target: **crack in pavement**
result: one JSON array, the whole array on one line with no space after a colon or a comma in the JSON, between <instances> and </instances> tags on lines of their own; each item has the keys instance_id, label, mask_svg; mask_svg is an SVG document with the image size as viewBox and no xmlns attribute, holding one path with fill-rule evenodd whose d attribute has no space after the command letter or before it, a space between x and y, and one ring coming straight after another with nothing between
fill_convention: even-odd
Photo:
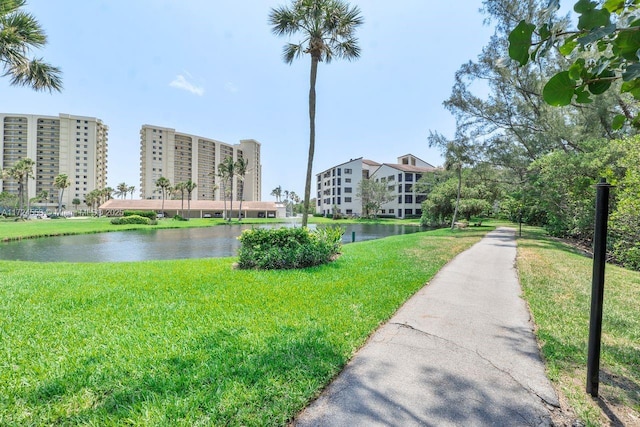
<instances>
[{"instance_id":1,"label":"crack in pavement","mask_svg":"<svg viewBox=\"0 0 640 427\"><path fill-rule=\"evenodd\" d=\"M561 405L557 402L551 402L530 388L523 384L508 371L498 366L487 357L483 355L477 350L472 349L446 338L421 330L414 327L406 323L400 323L393 322L389 323L400 327L404 327L424 335L435 338L453 345L454 346L475 354L480 358L488 363L498 371L506 375L522 388L539 399L546 404L555 408L559 408Z\"/></svg>"}]
</instances>

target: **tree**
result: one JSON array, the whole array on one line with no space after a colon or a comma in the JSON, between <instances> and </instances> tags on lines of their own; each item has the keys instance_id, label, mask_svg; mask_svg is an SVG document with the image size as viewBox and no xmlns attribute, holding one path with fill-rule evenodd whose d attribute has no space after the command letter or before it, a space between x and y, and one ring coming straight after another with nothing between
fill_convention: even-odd
<instances>
[{"instance_id":1,"label":"tree","mask_svg":"<svg viewBox=\"0 0 640 427\"><path fill-rule=\"evenodd\" d=\"M39 59L29 59L28 55L32 48L41 48L47 43L46 35L37 21L32 15L20 10L26 4L26 0L0 0L0 61L3 65L4 75L11 77L11 85L20 86L29 86L35 90L61 91L62 87L61 72L59 68L50 65Z\"/></svg>"},{"instance_id":2,"label":"tree","mask_svg":"<svg viewBox=\"0 0 640 427\"><path fill-rule=\"evenodd\" d=\"M372 216L376 216L382 205L391 201L394 197L385 182L378 182L368 179L362 179L359 184L357 189L356 196L362 199L362 205L363 215L367 217Z\"/></svg>"},{"instance_id":3,"label":"tree","mask_svg":"<svg viewBox=\"0 0 640 427\"><path fill-rule=\"evenodd\" d=\"M316 84L318 64L322 62L330 63L334 57L352 60L359 57L360 51L355 34L356 28L363 23L359 8L340 0L296 0L290 7L282 6L272 9L269 16L269 22L275 35L292 37L299 33L303 39L297 44L289 43L283 49L283 60L290 65L294 59L309 53L311 60L309 100L309 111L310 127L309 148L305 186L304 207L302 222L303 227L307 227L312 178L313 159L315 148Z\"/></svg>"},{"instance_id":4,"label":"tree","mask_svg":"<svg viewBox=\"0 0 640 427\"><path fill-rule=\"evenodd\" d=\"M220 184L219 187L222 194L223 201L224 207L224 219L228 218L227 217L227 207L226 202L228 193L227 188L227 174L226 167L224 163L219 163L217 171L216 176L219 180Z\"/></svg>"},{"instance_id":5,"label":"tree","mask_svg":"<svg viewBox=\"0 0 640 427\"><path fill-rule=\"evenodd\" d=\"M190 217L190 207L191 195L193 191L197 186L197 184L190 179L184 183L184 189L187 193L188 197L187 199L188 205L188 212L187 219L191 218Z\"/></svg>"},{"instance_id":6,"label":"tree","mask_svg":"<svg viewBox=\"0 0 640 427\"><path fill-rule=\"evenodd\" d=\"M54 187L59 190L58 205L58 214L61 213L64 190L70 186L71 184L67 174L58 174L54 179Z\"/></svg>"},{"instance_id":7,"label":"tree","mask_svg":"<svg viewBox=\"0 0 640 427\"><path fill-rule=\"evenodd\" d=\"M509 34L509 56L524 67L530 60L546 56L553 50L570 59L565 65L546 82L542 94L545 101L552 106L565 106L572 103L587 104L593 102L592 96L600 95L608 91L614 82L623 82L614 86L618 92L631 94L637 103L640 98L640 61L637 53L640 48L640 20L637 16L638 3L634 1L614 0L607 0L601 3L588 0L578 0L574 6L574 10L578 15L577 30L566 30L564 26L555 25L552 13L547 20L534 23L525 19L521 20ZM613 119L613 129L620 129L626 120L631 120L635 127L640 127L640 120L636 112L632 113L622 98L618 98L622 112ZM553 12L559 8L559 0L549 1L549 12Z\"/></svg>"},{"instance_id":8,"label":"tree","mask_svg":"<svg viewBox=\"0 0 640 427\"><path fill-rule=\"evenodd\" d=\"M180 193L181 197L181 216L184 217L184 195L186 188L186 183L184 182L180 182L175 185L173 189L175 193Z\"/></svg>"},{"instance_id":9,"label":"tree","mask_svg":"<svg viewBox=\"0 0 640 427\"><path fill-rule=\"evenodd\" d=\"M233 207L233 197L234 199L233 185L234 177L236 173L236 164L230 155L223 160L222 164L222 168L223 178L228 184L227 188L229 193L230 205L230 211L227 221L231 222L232 213Z\"/></svg>"},{"instance_id":10,"label":"tree","mask_svg":"<svg viewBox=\"0 0 640 427\"><path fill-rule=\"evenodd\" d=\"M276 202L280 202L281 201L282 193L282 187L279 185L278 187L274 188L270 194L276 198Z\"/></svg>"},{"instance_id":11,"label":"tree","mask_svg":"<svg viewBox=\"0 0 640 427\"><path fill-rule=\"evenodd\" d=\"M133 199L133 197L136 187L134 186L129 186L128 189L128 191L131 195L131 199Z\"/></svg>"},{"instance_id":12,"label":"tree","mask_svg":"<svg viewBox=\"0 0 640 427\"><path fill-rule=\"evenodd\" d=\"M245 177L247 173L249 164L247 160L241 157L236 160L235 165L235 172L239 179L239 198L240 204L239 208L238 221L241 221L242 217L242 204L244 196L244 183Z\"/></svg>"},{"instance_id":13,"label":"tree","mask_svg":"<svg viewBox=\"0 0 640 427\"><path fill-rule=\"evenodd\" d=\"M159 188L160 188L162 200L161 210L164 215L164 203L166 196L170 190L171 185L169 179L166 178L162 176L155 181L155 185Z\"/></svg>"},{"instance_id":14,"label":"tree","mask_svg":"<svg viewBox=\"0 0 640 427\"><path fill-rule=\"evenodd\" d=\"M72 200L72 204L74 205L76 212L78 208L78 207L81 203L81 200L79 198L75 198Z\"/></svg>"},{"instance_id":15,"label":"tree","mask_svg":"<svg viewBox=\"0 0 640 427\"><path fill-rule=\"evenodd\" d=\"M463 166L469 165L473 164L473 158L471 153L472 147L463 139L453 141L449 141L441 135L436 133L431 133L429 139L429 147L439 147L445 159L444 170L454 170L457 178L457 185L456 200L450 228L454 229L460 205L462 182L462 170Z\"/></svg>"},{"instance_id":16,"label":"tree","mask_svg":"<svg viewBox=\"0 0 640 427\"><path fill-rule=\"evenodd\" d=\"M28 196L28 185L29 179L34 177L33 166L34 168L35 162L31 159L26 157L19 160L13 167L9 169L9 177L13 178L18 184L18 192L21 214L23 216L28 216L30 208L30 202ZM26 203L26 211L24 208Z\"/></svg>"},{"instance_id":17,"label":"tree","mask_svg":"<svg viewBox=\"0 0 640 427\"><path fill-rule=\"evenodd\" d=\"M129 186L124 182L122 182L117 185L115 194L123 199L125 199L129 191Z\"/></svg>"}]
</instances>

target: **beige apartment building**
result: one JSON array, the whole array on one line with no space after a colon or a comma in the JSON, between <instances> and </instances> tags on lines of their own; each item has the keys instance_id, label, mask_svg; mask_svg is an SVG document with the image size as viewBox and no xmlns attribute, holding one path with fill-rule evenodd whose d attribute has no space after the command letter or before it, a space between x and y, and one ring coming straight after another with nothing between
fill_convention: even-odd
<instances>
[{"instance_id":1,"label":"beige apartment building","mask_svg":"<svg viewBox=\"0 0 640 427\"><path fill-rule=\"evenodd\" d=\"M248 167L244 182L238 177L234 177L233 200L240 200L240 194L245 201L261 201L261 176L260 143L253 139L241 140L239 144L232 145L214 139L178 132L175 129L150 125L143 125L140 132L140 185L142 199L162 199L161 190L156 185L156 181L161 177L167 178L172 186L178 183L191 180L198 185L191 196L193 200L222 200L221 190L217 176L219 164L229 157L236 161L239 157L248 160Z\"/></svg>"},{"instance_id":2,"label":"beige apartment building","mask_svg":"<svg viewBox=\"0 0 640 427\"><path fill-rule=\"evenodd\" d=\"M48 116L29 114L10 114L0 113L0 168L5 169L10 168L23 158L30 158L35 162L34 173L35 180L28 182L28 197L32 198L44 191L49 192L49 198L45 204L50 208L57 207L59 190L54 188L54 180L57 175L64 174L68 175L71 185L64 190L62 203L67 209L71 209L73 199L77 198L84 202L85 195L93 190L106 187L107 179L108 128L99 118L61 114L57 116ZM18 184L10 179L3 179L0 175L0 190L18 195Z\"/></svg>"}]
</instances>

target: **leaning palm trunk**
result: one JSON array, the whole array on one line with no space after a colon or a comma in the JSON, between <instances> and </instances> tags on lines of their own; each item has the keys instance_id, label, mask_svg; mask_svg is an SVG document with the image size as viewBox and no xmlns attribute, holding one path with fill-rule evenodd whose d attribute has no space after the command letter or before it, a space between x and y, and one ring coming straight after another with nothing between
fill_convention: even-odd
<instances>
[{"instance_id":1,"label":"leaning palm trunk","mask_svg":"<svg viewBox=\"0 0 640 427\"><path fill-rule=\"evenodd\" d=\"M310 76L309 105L310 133L308 159L305 185L304 210L302 220L302 227L307 227L310 199L313 162L315 147L315 126L316 104L316 94L315 87L316 83L319 58L312 56Z\"/></svg>"}]
</instances>

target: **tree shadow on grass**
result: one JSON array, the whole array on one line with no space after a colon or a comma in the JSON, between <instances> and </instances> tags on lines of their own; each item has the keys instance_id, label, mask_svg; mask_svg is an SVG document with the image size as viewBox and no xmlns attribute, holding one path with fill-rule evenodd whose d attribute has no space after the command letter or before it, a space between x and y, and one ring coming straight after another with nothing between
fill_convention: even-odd
<instances>
[{"instance_id":1,"label":"tree shadow on grass","mask_svg":"<svg viewBox=\"0 0 640 427\"><path fill-rule=\"evenodd\" d=\"M136 365L136 372L104 368L114 362L110 355L80 360L81 368L70 370L29 390L22 396L32 409L34 416L46 418L27 420L34 424L145 423L145 413L152 413L151 423L190 423L205 420L216 425L237 424L282 425L305 405L346 362L346 356L330 343L321 330L296 330L292 328L283 330L279 335L260 340L254 346L247 342L247 337L222 329L192 340L181 353L147 360ZM93 401L74 409L67 402L76 400L88 390L93 397Z\"/></svg>"}]
</instances>

